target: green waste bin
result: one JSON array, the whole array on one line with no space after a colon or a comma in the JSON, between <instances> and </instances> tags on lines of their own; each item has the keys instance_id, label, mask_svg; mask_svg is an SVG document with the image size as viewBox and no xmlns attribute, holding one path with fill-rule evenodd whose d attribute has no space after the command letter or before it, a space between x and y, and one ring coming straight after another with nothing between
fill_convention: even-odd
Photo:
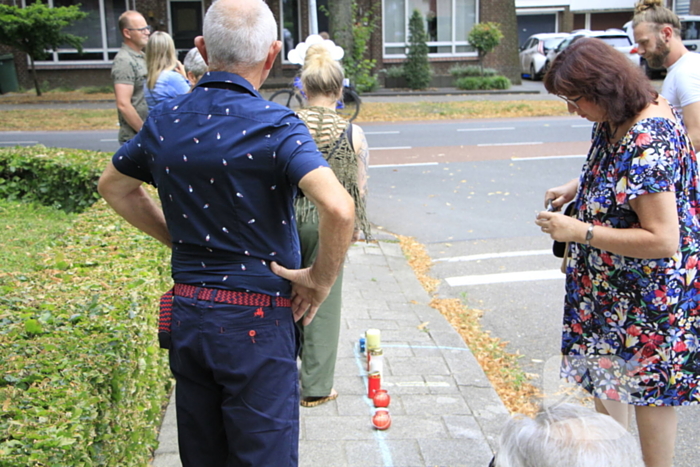
<instances>
[{"instance_id":1,"label":"green waste bin","mask_svg":"<svg viewBox=\"0 0 700 467\"><path fill-rule=\"evenodd\" d=\"M14 62L14 58L12 54L8 54L4 55L0 55L0 94L17 91L19 87Z\"/></svg>"}]
</instances>

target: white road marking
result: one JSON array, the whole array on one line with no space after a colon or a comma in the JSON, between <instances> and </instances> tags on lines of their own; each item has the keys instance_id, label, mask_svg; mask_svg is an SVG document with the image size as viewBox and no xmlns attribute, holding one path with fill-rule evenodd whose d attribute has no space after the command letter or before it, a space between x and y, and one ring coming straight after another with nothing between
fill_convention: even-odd
<instances>
[{"instance_id":1,"label":"white road marking","mask_svg":"<svg viewBox=\"0 0 700 467\"><path fill-rule=\"evenodd\" d=\"M406 149L410 149L413 147L408 146L405 146L401 147L379 147L369 148L370 151L383 150L393 150Z\"/></svg>"},{"instance_id":2,"label":"white road marking","mask_svg":"<svg viewBox=\"0 0 700 467\"><path fill-rule=\"evenodd\" d=\"M497 253L480 254L464 256L440 258L433 260L435 262L465 262L501 258L526 256L547 255L551 255L552 253L551 249L546 250L536 250L516 251Z\"/></svg>"},{"instance_id":3,"label":"white road marking","mask_svg":"<svg viewBox=\"0 0 700 467\"><path fill-rule=\"evenodd\" d=\"M561 155L557 156L551 156L529 157L518 157L516 156L511 158L512 161L531 161L542 160L559 159L582 158L586 158L586 155Z\"/></svg>"},{"instance_id":4,"label":"white road marking","mask_svg":"<svg viewBox=\"0 0 700 467\"><path fill-rule=\"evenodd\" d=\"M492 284L515 282L550 280L563 280L566 276L558 269L552 270L526 271L507 273L493 274L475 275L445 278L446 282L452 287Z\"/></svg>"},{"instance_id":5,"label":"white road marking","mask_svg":"<svg viewBox=\"0 0 700 467\"><path fill-rule=\"evenodd\" d=\"M530 145L538 145L545 144L542 142L516 142L514 143L489 143L477 144L477 147L482 147L503 146L509 146Z\"/></svg>"},{"instance_id":6,"label":"white road marking","mask_svg":"<svg viewBox=\"0 0 700 467\"><path fill-rule=\"evenodd\" d=\"M429 162L427 163L416 163L398 164L394 164L374 165L370 165L369 168L383 168L404 167L427 166L434 166L439 164L436 162Z\"/></svg>"},{"instance_id":7,"label":"white road marking","mask_svg":"<svg viewBox=\"0 0 700 467\"><path fill-rule=\"evenodd\" d=\"M483 131L496 131L509 130L513 130L516 128L514 127L497 127L493 128L484 128L464 129L457 129L458 132L464 132Z\"/></svg>"},{"instance_id":8,"label":"white road marking","mask_svg":"<svg viewBox=\"0 0 700 467\"><path fill-rule=\"evenodd\" d=\"M367 135L374 135L393 134L400 134L400 131L381 131L371 132L365 131L364 134Z\"/></svg>"}]
</instances>

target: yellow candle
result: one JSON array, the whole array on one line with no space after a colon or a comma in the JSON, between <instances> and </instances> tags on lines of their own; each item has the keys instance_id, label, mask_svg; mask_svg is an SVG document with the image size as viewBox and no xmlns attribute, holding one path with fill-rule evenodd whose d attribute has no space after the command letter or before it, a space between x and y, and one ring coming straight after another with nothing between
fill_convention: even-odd
<instances>
[{"instance_id":1,"label":"yellow candle","mask_svg":"<svg viewBox=\"0 0 700 467\"><path fill-rule=\"evenodd\" d=\"M376 329L368 329L365 334L366 334L366 347L368 350L382 347L380 346L380 330Z\"/></svg>"}]
</instances>

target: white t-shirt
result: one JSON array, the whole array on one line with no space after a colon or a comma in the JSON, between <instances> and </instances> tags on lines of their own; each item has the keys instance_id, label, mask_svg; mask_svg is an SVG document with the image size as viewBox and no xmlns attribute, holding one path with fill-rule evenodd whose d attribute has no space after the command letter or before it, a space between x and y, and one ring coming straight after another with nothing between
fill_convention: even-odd
<instances>
[{"instance_id":1,"label":"white t-shirt","mask_svg":"<svg viewBox=\"0 0 700 467\"><path fill-rule=\"evenodd\" d=\"M685 54L669 68L662 88L661 95L668 100L672 106L682 113L682 108L690 104L700 101L700 54L691 52Z\"/></svg>"}]
</instances>

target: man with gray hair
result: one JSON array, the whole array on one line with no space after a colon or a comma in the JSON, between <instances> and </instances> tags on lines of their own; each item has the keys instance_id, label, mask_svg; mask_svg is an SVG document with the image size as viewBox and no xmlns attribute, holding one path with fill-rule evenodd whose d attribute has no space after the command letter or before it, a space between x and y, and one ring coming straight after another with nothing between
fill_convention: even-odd
<instances>
[{"instance_id":1,"label":"man with gray hair","mask_svg":"<svg viewBox=\"0 0 700 467\"><path fill-rule=\"evenodd\" d=\"M644 467L641 450L634 437L611 417L577 404L563 403L547 408L542 408L533 419L518 414L507 422L500 436L500 443L497 454L491 462L490 467Z\"/></svg>"},{"instance_id":2,"label":"man with gray hair","mask_svg":"<svg viewBox=\"0 0 700 467\"><path fill-rule=\"evenodd\" d=\"M193 47L186 55L183 63L186 74L186 78L190 81L192 89L194 88L203 74L207 71L208 67L197 48Z\"/></svg>"},{"instance_id":3,"label":"man with gray hair","mask_svg":"<svg viewBox=\"0 0 700 467\"><path fill-rule=\"evenodd\" d=\"M140 132L116 153L100 179L98 189L107 202L130 223L172 248L172 275L176 286L162 297L159 338L163 347L169 348L170 366L176 380L176 404L180 456L184 467L265 466L294 466L298 464L299 401L295 320L310 323L338 275L354 229L354 201L335 177L304 125L289 109L263 99L257 90L267 77L281 47L274 17L263 0L217 0L209 9L204 20L203 35L194 41L209 69L191 92L154 107ZM292 204L298 188L317 206L320 217L318 258L310 268L298 269L302 259ZM145 182L157 186L161 205L151 199L141 185Z\"/></svg>"}]
</instances>

